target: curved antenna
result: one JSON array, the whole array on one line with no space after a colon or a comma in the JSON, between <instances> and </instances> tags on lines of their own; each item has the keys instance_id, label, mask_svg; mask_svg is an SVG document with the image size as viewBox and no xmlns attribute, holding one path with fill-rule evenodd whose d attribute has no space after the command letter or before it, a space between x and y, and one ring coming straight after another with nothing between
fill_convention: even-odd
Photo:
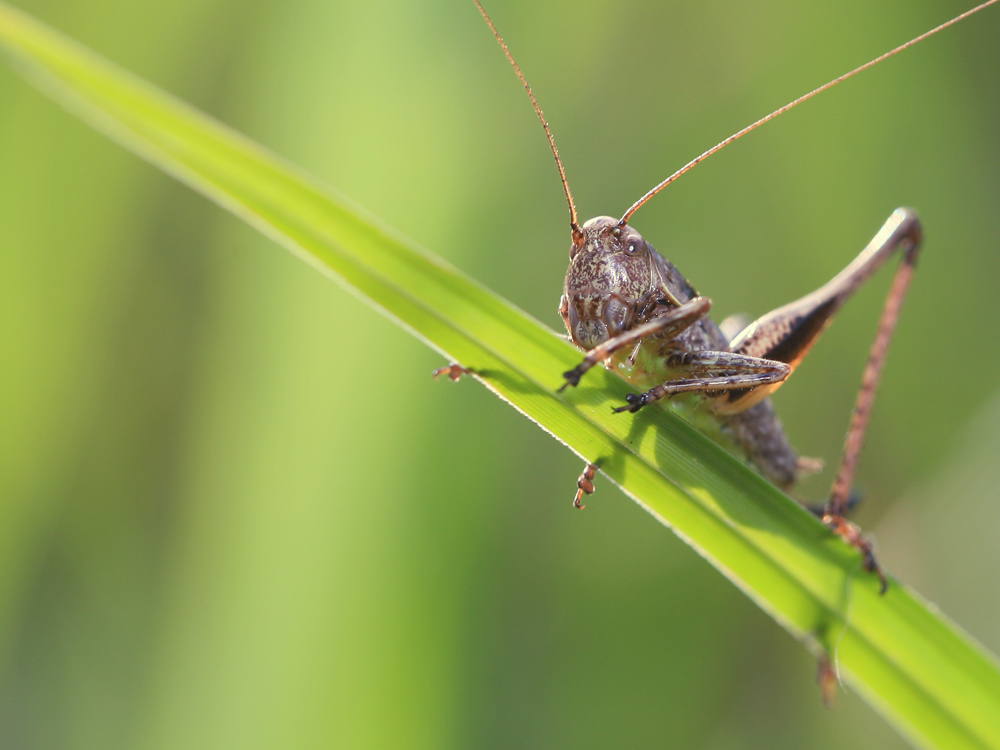
<instances>
[{"instance_id":1,"label":"curved antenna","mask_svg":"<svg viewBox=\"0 0 1000 750\"><path fill-rule=\"evenodd\" d=\"M530 87L504 41L486 12L479 0L474 0L478 10L489 27L521 82L534 108L536 114L541 123L546 135L557 166L569 209L571 232L575 244L579 244L583 236L578 224L578 217L565 174L550 128L536 100Z\"/></svg>"},{"instance_id":2,"label":"curved antenna","mask_svg":"<svg viewBox=\"0 0 1000 750\"><path fill-rule=\"evenodd\" d=\"M646 193L627 210L619 221L619 226L624 226L636 210L665 187L705 159L744 135L812 97L896 54L938 32L993 4L999 0L987 0L987 1L885 53L853 70L840 76L785 105L730 136L695 158Z\"/></svg>"}]
</instances>

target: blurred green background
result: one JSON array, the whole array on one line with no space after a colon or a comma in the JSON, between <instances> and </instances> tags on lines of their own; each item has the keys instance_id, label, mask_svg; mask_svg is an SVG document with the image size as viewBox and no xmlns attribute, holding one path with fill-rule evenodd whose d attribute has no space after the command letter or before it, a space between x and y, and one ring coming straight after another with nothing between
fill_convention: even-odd
<instances>
[{"instance_id":1,"label":"blurred green background","mask_svg":"<svg viewBox=\"0 0 1000 750\"><path fill-rule=\"evenodd\" d=\"M810 656L711 567L603 480L582 514L569 507L580 462L470 379L455 385L428 377L441 360L409 335L222 211L90 131L0 67L0 748L608 748L893 748L905 745L859 698L845 692L836 711L821 708ZM995 652L1000 650L1000 464L1000 354L994 329L1000 314L1000 145L997 138L1000 10L992 9L796 110L707 162L640 211L632 223L714 301L716 314L762 313L820 285L850 260L898 204L918 208L926 224L926 247L885 375L858 481L867 494L857 520L877 538L882 560ZM20 0L19 6L286 156L554 327L568 244L565 207L545 141L524 95L471 2L263 0ZM582 215L615 214L688 158L779 105L969 7L963 2L591 2L492 2L487 6L533 85L556 135ZM854 300L776 401L795 446L834 465L889 273ZM803 496L823 497L832 469L802 487Z\"/></svg>"}]
</instances>

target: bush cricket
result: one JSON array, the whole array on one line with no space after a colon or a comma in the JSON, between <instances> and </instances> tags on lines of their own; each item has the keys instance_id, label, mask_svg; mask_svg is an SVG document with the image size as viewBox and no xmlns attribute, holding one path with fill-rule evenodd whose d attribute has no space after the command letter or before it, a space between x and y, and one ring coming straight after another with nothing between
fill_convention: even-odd
<instances>
[{"instance_id":1,"label":"bush cricket","mask_svg":"<svg viewBox=\"0 0 1000 750\"><path fill-rule=\"evenodd\" d=\"M589 368L602 363L640 390L614 411L634 413L656 401L683 395L715 419L728 447L735 447L761 474L783 490L790 490L801 476L818 471L821 462L795 454L768 397L786 381L845 302L893 254L901 258L886 297L855 402L839 467L826 502L814 510L831 530L860 553L864 568L879 577L883 594L887 585L870 543L847 518L855 472L879 378L897 319L914 271L921 240L921 223L912 209L897 208L858 256L831 280L812 293L768 313L746 326L730 318L717 325L708 317L711 304L628 223L635 212L662 189L709 156L777 116L854 75L997 2L989 0L775 110L695 158L643 195L619 219L602 215L580 224L565 172L550 129L526 79L479 0L473 0L521 82L542 125L556 164L570 214L569 265L558 310L572 342L587 353L580 364L565 373L559 391L578 384ZM578 480L573 505L582 509L582 495L592 493L596 465L588 463ZM456 363L435 371L457 380L465 370Z\"/></svg>"}]
</instances>

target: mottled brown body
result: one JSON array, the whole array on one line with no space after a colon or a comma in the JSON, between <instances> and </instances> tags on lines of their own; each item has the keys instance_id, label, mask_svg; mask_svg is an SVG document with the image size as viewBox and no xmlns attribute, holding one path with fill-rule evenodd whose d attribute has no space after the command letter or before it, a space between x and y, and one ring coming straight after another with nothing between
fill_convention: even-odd
<instances>
[{"instance_id":1,"label":"mottled brown body","mask_svg":"<svg viewBox=\"0 0 1000 750\"><path fill-rule=\"evenodd\" d=\"M697 292L676 267L662 256L630 226L618 228L618 220L610 217L598 217L582 225L583 241L572 245L559 311L574 342L585 350L589 350L656 317L657 313L678 308L698 297ZM799 461L786 436L769 400L765 398L731 415L719 418L725 432L759 471L778 486L788 489L795 483L799 470ZM653 368L636 365L650 359L631 356L633 364L612 355L605 361L632 383L642 388L683 374L683 370L670 367L670 362L685 353L702 352L731 352L729 341L710 317L702 316L674 336L670 330L661 330L641 342L652 352ZM716 393L705 406L725 408L729 392ZM815 462L803 462L803 466L812 466Z\"/></svg>"},{"instance_id":2,"label":"mottled brown body","mask_svg":"<svg viewBox=\"0 0 1000 750\"><path fill-rule=\"evenodd\" d=\"M736 446L761 474L785 490L791 488L801 474L814 471L820 464L812 459L800 459L792 448L767 396L785 382L846 300L895 250L903 250L907 282L914 263L922 230L914 212L899 208L853 262L821 288L756 320L729 340L707 315L711 301L698 295L691 284L634 229L609 216L589 220L573 235L568 268L559 310L571 339L588 353L581 365L565 374L567 385L576 385L589 367L602 362L645 391L617 411L635 411L661 398L692 392L720 422L720 434ZM893 320L880 324L880 336L890 335L905 286L890 297ZM851 488L835 486L836 507L840 511ZM887 339L876 356L878 337L872 351L876 371L880 365ZM852 450L845 450L845 461L854 462L861 442ZM867 389L874 393L874 381Z\"/></svg>"}]
</instances>

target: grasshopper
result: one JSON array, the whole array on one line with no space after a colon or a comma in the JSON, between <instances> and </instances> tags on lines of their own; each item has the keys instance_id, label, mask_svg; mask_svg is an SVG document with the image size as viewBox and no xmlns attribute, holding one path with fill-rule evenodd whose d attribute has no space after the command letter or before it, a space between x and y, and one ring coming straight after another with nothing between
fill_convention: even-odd
<instances>
[{"instance_id":1,"label":"grasshopper","mask_svg":"<svg viewBox=\"0 0 1000 750\"><path fill-rule=\"evenodd\" d=\"M580 224L561 160L550 129L526 79L479 0L474 1L526 91L547 138L557 166L570 214L569 264L558 309L571 341L587 353L579 365L565 373L560 391L577 385L588 370L598 364L611 368L642 392L627 395L626 403L613 411L634 413L659 400L685 396L717 421L725 442L739 450L762 475L784 490L790 490L802 476L819 470L821 462L796 455L768 399L790 376L849 297L894 254L901 258L884 305L855 402L839 467L826 502L814 510L829 528L860 553L865 569L879 576L882 594L887 582L875 558L871 542L845 516L849 508L854 477L879 378L902 303L913 275L921 241L921 224L913 209L897 208L858 256L823 287L742 327L730 318L717 325L708 317L712 302L697 292L687 279L628 223L633 214L653 196L704 159L783 112L994 3L989 0L787 104L704 152L646 193L618 219L602 215ZM580 509L583 495L592 493L596 465L588 463L578 480L573 504ZM435 372L457 379L465 370L454 363Z\"/></svg>"}]
</instances>

